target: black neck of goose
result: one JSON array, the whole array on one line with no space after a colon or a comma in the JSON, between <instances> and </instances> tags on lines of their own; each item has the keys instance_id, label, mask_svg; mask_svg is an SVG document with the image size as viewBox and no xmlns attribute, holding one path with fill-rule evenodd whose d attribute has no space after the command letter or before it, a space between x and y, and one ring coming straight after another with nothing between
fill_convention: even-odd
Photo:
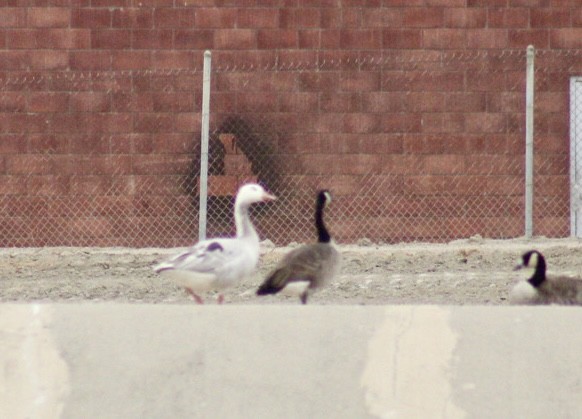
<instances>
[{"instance_id":1,"label":"black neck of goose","mask_svg":"<svg viewBox=\"0 0 582 419\"><path fill-rule=\"evenodd\" d=\"M546 265L544 257L538 253L537 265L533 275L528 281L533 287L537 288L545 281L546 277Z\"/></svg>"},{"instance_id":2,"label":"black neck of goose","mask_svg":"<svg viewBox=\"0 0 582 419\"><path fill-rule=\"evenodd\" d=\"M325 200L318 200L316 208L315 218L315 222L317 230L318 236L318 243L330 243L331 239L330 235L324 223L323 219L323 215L325 204Z\"/></svg>"}]
</instances>

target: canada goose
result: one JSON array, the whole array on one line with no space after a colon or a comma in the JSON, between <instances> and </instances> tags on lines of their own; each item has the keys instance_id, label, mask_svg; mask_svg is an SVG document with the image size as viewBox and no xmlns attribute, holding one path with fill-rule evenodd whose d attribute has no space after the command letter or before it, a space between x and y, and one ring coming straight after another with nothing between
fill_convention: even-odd
<instances>
[{"instance_id":1,"label":"canada goose","mask_svg":"<svg viewBox=\"0 0 582 419\"><path fill-rule=\"evenodd\" d=\"M564 276L551 276L546 274L546 264L545 259L539 251L535 250L531 250L523 254L521 263L516 266L514 270L527 269L531 277L525 281L519 282L512 290L510 296L510 301L514 304L552 304L575 305L582 305L582 280Z\"/></svg>"},{"instance_id":2,"label":"canada goose","mask_svg":"<svg viewBox=\"0 0 582 419\"><path fill-rule=\"evenodd\" d=\"M321 190L317 195L315 215L315 224L318 235L318 242L306 245L293 250L286 255L275 269L258 288L257 295L275 294L279 292L286 294L299 296L302 304L306 304L309 292L321 287L331 280L339 270L340 256L332 242L331 237L323 221L323 213L326 206L331 200L331 196L328 190Z\"/></svg>"},{"instance_id":3,"label":"canada goose","mask_svg":"<svg viewBox=\"0 0 582 419\"><path fill-rule=\"evenodd\" d=\"M266 192L263 187L257 184L246 184L240 188L235 199L234 214L236 229L236 237L208 239L200 242L183 252L178 254L154 267L154 271L172 279L185 288L198 304L202 304L203 300L197 293L213 290L221 290L233 285L238 281L248 276L255 268L259 259L259 237L249 217L249 208L252 203L275 200L276 197ZM223 296L218 294L218 303L223 303Z\"/></svg>"}]
</instances>

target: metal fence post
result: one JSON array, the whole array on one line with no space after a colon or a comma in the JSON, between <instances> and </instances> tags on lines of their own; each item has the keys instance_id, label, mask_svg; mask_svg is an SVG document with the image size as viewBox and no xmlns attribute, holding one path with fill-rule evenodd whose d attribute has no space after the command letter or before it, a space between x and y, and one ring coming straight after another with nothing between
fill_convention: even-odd
<instances>
[{"instance_id":1,"label":"metal fence post","mask_svg":"<svg viewBox=\"0 0 582 419\"><path fill-rule=\"evenodd\" d=\"M208 179L208 158L209 136L209 117L210 95L211 58L211 52L207 50L204 53L203 76L202 102L201 123L201 150L200 173L199 202L199 241L206 239L207 213Z\"/></svg>"},{"instance_id":2,"label":"metal fence post","mask_svg":"<svg viewBox=\"0 0 582 419\"><path fill-rule=\"evenodd\" d=\"M525 159L525 238L531 238L533 234L533 149L534 127L534 63L535 51L533 46L529 45L527 48L526 81L526 136Z\"/></svg>"},{"instance_id":3,"label":"metal fence post","mask_svg":"<svg viewBox=\"0 0 582 419\"><path fill-rule=\"evenodd\" d=\"M571 77L570 80L570 174L570 237L582 238L582 219L581 215L582 203L582 184L581 180L582 168L582 157L578 146L582 140L582 77Z\"/></svg>"}]
</instances>

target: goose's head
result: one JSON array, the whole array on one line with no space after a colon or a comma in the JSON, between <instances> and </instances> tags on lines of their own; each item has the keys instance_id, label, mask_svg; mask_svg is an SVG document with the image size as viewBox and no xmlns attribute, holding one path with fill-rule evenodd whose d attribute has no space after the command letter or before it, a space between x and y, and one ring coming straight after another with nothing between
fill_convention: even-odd
<instances>
[{"instance_id":1,"label":"goose's head","mask_svg":"<svg viewBox=\"0 0 582 419\"><path fill-rule=\"evenodd\" d=\"M276 197L265 190L261 185L257 184L245 184L239 188L236 199L236 204L247 206L254 203L260 202L271 201L276 199Z\"/></svg>"},{"instance_id":2,"label":"goose's head","mask_svg":"<svg viewBox=\"0 0 582 419\"><path fill-rule=\"evenodd\" d=\"M327 190L320 190L318 193L317 199L318 207L323 208L325 208L332 200L331 193Z\"/></svg>"},{"instance_id":3,"label":"goose's head","mask_svg":"<svg viewBox=\"0 0 582 419\"><path fill-rule=\"evenodd\" d=\"M524 271L524 275L532 285L537 286L545 279L546 269L546 264L543 256L538 250L532 250L523 254L518 264L515 266L514 271L520 270Z\"/></svg>"}]
</instances>

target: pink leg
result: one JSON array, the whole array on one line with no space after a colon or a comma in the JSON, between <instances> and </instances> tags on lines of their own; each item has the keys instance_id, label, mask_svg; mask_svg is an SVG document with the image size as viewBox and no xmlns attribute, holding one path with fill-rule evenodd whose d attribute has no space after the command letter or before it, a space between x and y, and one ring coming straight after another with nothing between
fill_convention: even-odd
<instances>
[{"instance_id":1,"label":"pink leg","mask_svg":"<svg viewBox=\"0 0 582 419\"><path fill-rule=\"evenodd\" d=\"M217 303L219 304L223 304L224 300L224 296L221 294L219 294L217 299Z\"/></svg>"},{"instance_id":2,"label":"pink leg","mask_svg":"<svg viewBox=\"0 0 582 419\"><path fill-rule=\"evenodd\" d=\"M199 304L204 304L204 302L202 298L196 294L195 294L191 288L185 288L186 292Z\"/></svg>"}]
</instances>

